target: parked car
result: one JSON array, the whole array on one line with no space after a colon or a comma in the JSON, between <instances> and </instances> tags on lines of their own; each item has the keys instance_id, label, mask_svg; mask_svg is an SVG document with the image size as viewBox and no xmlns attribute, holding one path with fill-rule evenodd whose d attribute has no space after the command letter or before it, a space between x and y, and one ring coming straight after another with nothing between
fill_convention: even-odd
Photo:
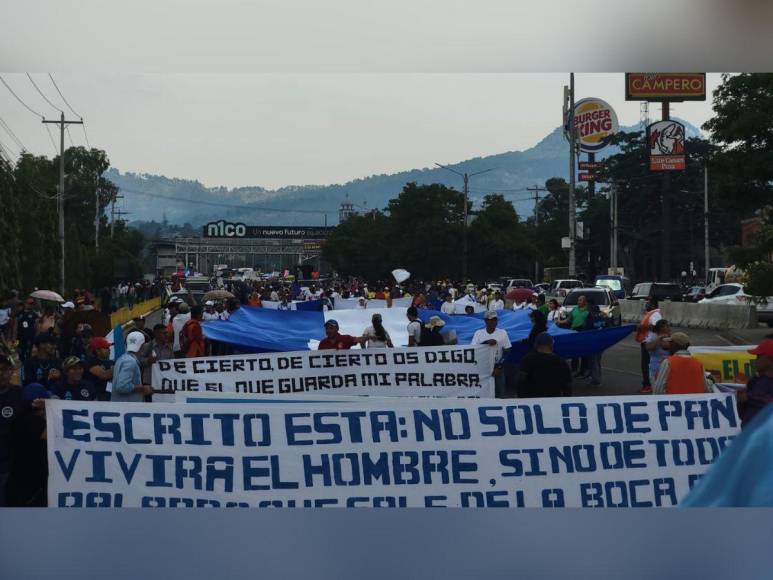
<instances>
[{"instance_id":1,"label":"parked car","mask_svg":"<svg viewBox=\"0 0 773 580\"><path fill-rule=\"evenodd\" d=\"M553 281L548 291L548 295L562 298L566 296L571 289L578 288L582 288L584 285L582 281L575 279L560 279Z\"/></svg>"},{"instance_id":2,"label":"parked car","mask_svg":"<svg viewBox=\"0 0 773 580\"><path fill-rule=\"evenodd\" d=\"M594 286L608 287L615 295L619 299L624 299L631 291L631 285L630 281L627 277L618 275L599 275L595 277Z\"/></svg>"},{"instance_id":3,"label":"parked car","mask_svg":"<svg viewBox=\"0 0 773 580\"><path fill-rule=\"evenodd\" d=\"M665 283L646 282L635 285L632 291L630 298L639 300L648 298L650 296L655 297L658 301L665 300L677 301L679 302L683 301L682 292L679 284L673 283Z\"/></svg>"},{"instance_id":4,"label":"parked car","mask_svg":"<svg viewBox=\"0 0 773 580\"><path fill-rule=\"evenodd\" d=\"M745 288L742 284L734 283L729 283L718 286L698 303L705 304L748 305L753 304L752 296L747 293ZM759 321L766 323L769 327L773 327L773 296L768 296L764 302L758 302L755 304L757 311Z\"/></svg>"},{"instance_id":5,"label":"parked car","mask_svg":"<svg viewBox=\"0 0 773 580\"><path fill-rule=\"evenodd\" d=\"M686 292L683 295L683 301L688 302L698 302L703 299L706 295L706 288L703 286L693 286L688 288Z\"/></svg>"},{"instance_id":6,"label":"parked car","mask_svg":"<svg viewBox=\"0 0 773 580\"><path fill-rule=\"evenodd\" d=\"M593 288L576 288L570 291L566 296L563 302L563 307L568 313L577 306L579 297L584 295L589 303L599 306L601 312L606 316L607 320L606 326L619 326L622 322L620 305L618 300L613 291L605 287L597 287Z\"/></svg>"},{"instance_id":7,"label":"parked car","mask_svg":"<svg viewBox=\"0 0 773 580\"><path fill-rule=\"evenodd\" d=\"M506 289L508 291L514 288L526 288L533 289L534 285L531 279L523 279L513 278L507 280Z\"/></svg>"}]
</instances>

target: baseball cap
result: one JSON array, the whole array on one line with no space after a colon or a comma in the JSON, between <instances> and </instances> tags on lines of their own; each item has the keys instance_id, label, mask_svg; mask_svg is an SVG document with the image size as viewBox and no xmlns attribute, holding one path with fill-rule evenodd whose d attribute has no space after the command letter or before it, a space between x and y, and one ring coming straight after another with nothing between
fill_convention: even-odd
<instances>
[{"instance_id":1,"label":"baseball cap","mask_svg":"<svg viewBox=\"0 0 773 580\"><path fill-rule=\"evenodd\" d=\"M34 304L34 300L35 299L29 298L24 302L27 304Z\"/></svg>"},{"instance_id":2,"label":"baseball cap","mask_svg":"<svg viewBox=\"0 0 773 580\"><path fill-rule=\"evenodd\" d=\"M210 300L209 300L205 302L205 306L214 306L214 301Z\"/></svg>"},{"instance_id":3,"label":"baseball cap","mask_svg":"<svg viewBox=\"0 0 773 580\"><path fill-rule=\"evenodd\" d=\"M496 312L494 311L487 311L484 316L485 321L486 320L497 319L498 317Z\"/></svg>"},{"instance_id":4,"label":"baseball cap","mask_svg":"<svg viewBox=\"0 0 773 580\"><path fill-rule=\"evenodd\" d=\"M336 328L337 330L339 327L339 325L337 321L333 319L332 319L325 321L325 326L332 326Z\"/></svg>"},{"instance_id":5,"label":"baseball cap","mask_svg":"<svg viewBox=\"0 0 773 580\"><path fill-rule=\"evenodd\" d=\"M89 341L89 346L92 350L103 349L109 349L113 344L103 337L94 337Z\"/></svg>"},{"instance_id":6,"label":"baseball cap","mask_svg":"<svg viewBox=\"0 0 773 580\"><path fill-rule=\"evenodd\" d=\"M687 349L690 345L690 340L688 335L682 332L678 332L671 335L671 343L682 349Z\"/></svg>"},{"instance_id":7,"label":"baseball cap","mask_svg":"<svg viewBox=\"0 0 773 580\"><path fill-rule=\"evenodd\" d=\"M63 302L62 307L63 309L67 309L67 308L71 309L75 308L74 302L68 301L64 303Z\"/></svg>"},{"instance_id":8,"label":"baseball cap","mask_svg":"<svg viewBox=\"0 0 773 580\"><path fill-rule=\"evenodd\" d=\"M79 366L83 366L81 359L76 356L68 356L62 363L62 370L67 370L74 367Z\"/></svg>"},{"instance_id":9,"label":"baseball cap","mask_svg":"<svg viewBox=\"0 0 773 580\"><path fill-rule=\"evenodd\" d=\"M143 332L138 331L134 331L129 333L126 339L126 351L134 353L138 352L145 342L145 336Z\"/></svg>"},{"instance_id":10,"label":"baseball cap","mask_svg":"<svg viewBox=\"0 0 773 580\"><path fill-rule=\"evenodd\" d=\"M535 347L546 346L553 346L554 341L552 336L548 332L544 332L539 333L535 338Z\"/></svg>"},{"instance_id":11,"label":"baseball cap","mask_svg":"<svg viewBox=\"0 0 773 580\"><path fill-rule=\"evenodd\" d=\"M747 351L750 354L766 356L770 356L773 357L773 339L765 339L756 347Z\"/></svg>"},{"instance_id":12,"label":"baseball cap","mask_svg":"<svg viewBox=\"0 0 773 580\"><path fill-rule=\"evenodd\" d=\"M24 400L30 402L36 399L48 399L54 396L52 392L48 390L40 383L30 383L22 388L22 395Z\"/></svg>"}]
</instances>

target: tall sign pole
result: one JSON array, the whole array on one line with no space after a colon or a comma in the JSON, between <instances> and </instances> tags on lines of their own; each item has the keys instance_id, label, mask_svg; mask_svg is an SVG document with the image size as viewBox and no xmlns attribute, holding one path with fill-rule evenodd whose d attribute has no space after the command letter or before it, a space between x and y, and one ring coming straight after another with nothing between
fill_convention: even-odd
<instances>
[{"instance_id":1,"label":"tall sign pole","mask_svg":"<svg viewBox=\"0 0 773 580\"><path fill-rule=\"evenodd\" d=\"M65 231L64 208L64 135L65 129L68 124L83 124L83 120L74 121L70 120L66 120L62 111L60 119L56 121L43 119L42 122L49 124L58 124L60 131L60 148L59 171L59 183L57 199L58 223L58 234L60 246L60 294L65 295Z\"/></svg>"},{"instance_id":2,"label":"tall sign pole","mask_svg":"<svg viewBox=\"0 0 773 580\"><path fill-rule=\"evenodd\" d=\"M670 103L685 101L706 101L706 82L705 73L625 73L626 101L662 102L662 120L651 124L647 128L646 141L649 152L651 171L663 171L661 182L661 242L659 250L661 255L660 276L662 281L669 281L672 275L671 220L672 207L671 190L671 171L680 171L685 169L686 157L684 147L685 138L683 125L670 119Z\"/></svg>"},{"instance_id":3,"label":"tall sign pole","mask_svg":"<svg viewBox=\"0 0 773 580\"><path fill-rule=\"evenodd\" d=\"M569 104L568 118L569 130L570 157L569 164L569 242L569 254L568 275L573 278L576 274L576 249L575 245L576 225L575 182L576 170L575 170L576 138L576 132L574 120L575 98L574 73L570 73Z\"/></svg>"},{"instance_id":4,"label":"tall sign pole","mask_svg":"<svg viewBox=\"0 0 773 580\"><path fill-rule=\"evenodd\" d=\"M704 166L704 241L705 279L708 280L708 275L710 267L710 256L709 233L709 216L708 193L708 169L707 162Z\"/></svg>"}]
</instances>

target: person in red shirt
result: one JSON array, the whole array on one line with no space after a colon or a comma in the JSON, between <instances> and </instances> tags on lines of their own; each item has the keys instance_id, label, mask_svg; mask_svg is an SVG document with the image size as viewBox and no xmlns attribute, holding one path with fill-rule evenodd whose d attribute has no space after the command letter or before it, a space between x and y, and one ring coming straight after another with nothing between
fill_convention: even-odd
<instances>
[{"instance_id":1,"label":"person in red shirt","mask_svg":"<svg viewBox=\"0 0 773 580\"><path fill-rule=\"evenodd\" d=\"M191 318L184 325L180 333L181 350L185 358L204 357L206 352L204 336L201 321L203 317L203 309L199 304L191 309Z\"/></svg>"},{"instance_id":2,"label":"person in red shirt","mask_svg":"<svg viewBox=\"0 0 773 580\"><path fill-rule=\"evenodd\" d=\"M335 350L347 350L358 344L362 344L366 340L362 337L355 337L348 335L339 334L339 326L337 321L332 319L325 322L325 326L326 338L319 342L318 350L334 349Z\"/></svg>"}]
</instances>

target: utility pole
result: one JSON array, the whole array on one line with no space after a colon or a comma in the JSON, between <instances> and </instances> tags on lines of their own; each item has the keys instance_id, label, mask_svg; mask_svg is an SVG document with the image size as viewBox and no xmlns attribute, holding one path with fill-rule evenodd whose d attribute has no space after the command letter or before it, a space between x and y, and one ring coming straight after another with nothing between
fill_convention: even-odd
<instances>
[{"instance_id":1,"label":"utility pole","mask_svg":"<svg viewBox=\"0 0 773 580\"><path fill-rule=\"evenodd\" d=\"M664 171L661 179L662 183L661 195L662 201L661 226L661 282L669 282L671 279L671 194L670 192L671 176L669 171ZM667 121L670 117L670 102L665 100L662 104L662 120Z\"/></svg>"},{"instance_id":2,"label":"utility pole","mask_svg":"<svg viewBox=\"0 0 773 580\"><path fill-rule=\"evenodd\" d=\"M98 183L95 186L95 251L97 255L99 252L99 231L100 211L99 190Z\"/></svg>"},{"instance_id":3,"label":"utility pole","mask_svg":"<svg viewBox=\"0 0 773 580\"><path fill-rule=\"evenodd\" d=\"M610 269L612 270L611 274L618 275L618 192L615 184L613 183L610 189L611 236L610 259Z\"/></svg>"},{"instance_id":4,"label":"utility pole","mask_svg":"<svg viewBox=\"0 0 773 580\"><path fill-rule=\"evenodd\" d=\"M83 120L74 121L70 120L66 120L63 112L61 112L60 120L56 121L43 119L41 123L48 124L58 124L60 131L60 149L59 172L59 189L57 197L58 223L58 234L60 245L60 294L64 295L65 291L65 231L64 208L64 138L65 128L70 124L83 124Z\"/></svg>"},{"instance_id":5,"label":"utility pole","mask_svg":"<svg viewBox=\"0 0 773 580\"><path fill-rule=\"evenodd\" d=\"M526 187L527 191L534 192L534 197L535 203L534 208L535 230L535 234L539 224L539 211L538 213L539 193L547 190L536 185L532 188ZM536 284L540 280L539 269L539 261L537 258L535 261L535 269L534 280Z\"/></svg>"},{"instance_id":6,"label":"utility pole","mask_svg":"<svg viewBox=\"0 0 773 580\"><path fill-rule=\"evenodd\" d=\"M116 201L117 199L121 199L125 196L120 195L116 195L112 202L111 209L111 230L110 235L112 240L114 236L115 218L116 213L120 216L122 212L116 212L115 207Z\"/></svg>"},{"instance_id":7,"label":"utility pole","mask_svg":"<svg viewBox=\"0 0 773 580\"><path fill-rule=\"evenodd\" d=\"M568 117L570 150L569 167L569 237L570 241L569 254L568 275L573 278L576 274L576 218L575 195L575 182L576 172L575 168L576 142L576 130L574 122L575 95L574 78L574 73L570 73L569 99L567 117Z\"/></svg>"},{"instance_id":8,"label":"utility pole","mask_svg":"<svg viewBox=\"0 0 773 580\"><path fill-rule=\"evenodd\" d=\"M435 162L437 166L450 171L462 177L464 186L463 190L464 198L463 229L462 271L462 278L465 283L467 278L468 246L468 236L467 229L468 223L469 191L469 178L478 175L494 170L496 168L492 168L471 174L459 172L451 168Z\"/></svg>"},{"instance_id":9,"label":"utility pole","mask_svg":"<svg viewBox=\"0 0 773 580\"><path fill-rule=\"evenodd\" d=\"M708 193L708 165L706 161L704 165L704 244L705 274L706 272L705 280L708 281L708 275L710 267L710 256L709 233L709 216Z\"/></svg>"}]
</instances>

